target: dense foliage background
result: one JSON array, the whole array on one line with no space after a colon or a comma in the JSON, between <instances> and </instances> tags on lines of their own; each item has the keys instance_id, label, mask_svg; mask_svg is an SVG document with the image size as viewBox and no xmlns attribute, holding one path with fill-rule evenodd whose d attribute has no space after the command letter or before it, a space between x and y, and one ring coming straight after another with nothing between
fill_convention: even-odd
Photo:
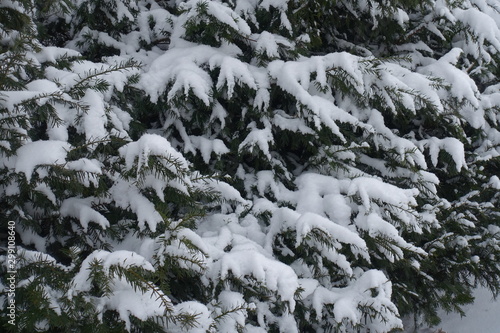
<instances>
[{"instance_id":1,"label":"dense foliage background","mask_svg":"<svg viewBox=\"0 0 500 333\"><path fill-rule=\"evenodd\" d=\"M438 323L437 308L455 311L472 300L472 290L480 283L496 294L500 289L500 64L500 6L496 0L355 0L218 0L73 0L0 0L0 218L3 231L9 221L15 221L17 243L16 328L2 315L2 328L24 332L389 332L403 329L403 321L416 330L422 322ZM6 253L3 247L1 288L8 286ZM0 298L4 311L9 300L5 292Z\"/></svg>"}]
</instances>

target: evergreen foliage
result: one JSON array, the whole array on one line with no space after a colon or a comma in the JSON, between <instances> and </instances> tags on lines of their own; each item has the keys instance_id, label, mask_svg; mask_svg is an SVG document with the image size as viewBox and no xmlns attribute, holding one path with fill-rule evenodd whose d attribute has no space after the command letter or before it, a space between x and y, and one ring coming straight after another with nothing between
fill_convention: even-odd
<instances>
[{"instance_id":1,"label":"evergreen foliage","mask_svg":"<svg viewBox=\"0 0 500 333\"><path fill-rule=\"evenodd\" d=\"M500 8L494 0L375 0L371 1L235 0L82 0L78 1L0 0L0 201L2 230L10 219L16 223L17 253L16 330L20 332L182 332L391 332L403 329L403 318L412 318L415 325L438 322L437 308L460 312L462 305L472 302L472 289L481 284L497 295L500 290L500 84L498 80L500 55ZM6 265L2 265L1 287L7 286ZM2 328L13 329L7 317L2 317ZM1 295L0 304L6 310L7 294Z\"/></svg>"}]
</instances>

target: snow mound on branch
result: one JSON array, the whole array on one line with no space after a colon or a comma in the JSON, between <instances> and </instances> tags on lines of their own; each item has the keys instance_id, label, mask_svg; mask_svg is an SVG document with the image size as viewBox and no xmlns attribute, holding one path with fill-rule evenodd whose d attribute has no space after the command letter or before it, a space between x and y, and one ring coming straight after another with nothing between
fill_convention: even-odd
<instances>
[{"instance_id":1,"label":"snow mound on branch","mask_svg":"<svg viewBox=\"0 0 500 333\"><path fill-rule=\"evenodd\" d=\"M138 224L139 230L144 230L146 222L153 233L156 229L157 224L163 222L163 219L159 212L155 209L155 205L143 195L141 193L139 188L129 182L118 180L109 191L113 199L118 206L124 209L129 209L137 215Z\"/></svg>"},{"instance_id":2,"label":"snow mound on branch","mask_svg":"<svg viewBox=\"0 0 500 333\"><path fill-rule=\"evenodd\" d=\"M167 296L162 294L160 298L158 294L159 291L148 290L143 293L138 291L123 279L115 278L112 285L113 291L109 297L100 298L96 308L100 311L98 317L102 320L103 312L108 309L117 311L121 320L125 322L125 326L128 332L131 329L130 314L143 321L154 317L164 316L166 307L164 300L170 305L171 301Z\"/></svg>"},{"instance_id":3,"label":"snow mound on branch","mask_svg":"<svg viewBox=\"0 0 500 333\"><path fill-rule=\"evenodd\" d=\"M304 105L311 113L308 117L312 120L316 127L320 128L326 126L331 129L333 133L341 139L346 140L340 132L339 128L336 122L348 123L358 126L363 126L358 119L336 105L330 100L319 95L310 92L315 82L326 88L327 72L338 68L346 72L352 81L359 83L355 86L359 93L363 93L363 76L360 70L359 59L358 57L345 53L333 53L321 57L305 58L298 61L287 61L277 60L270 63L268 67L269 74L281 88L291 95L297 97L297 109L301 110ZM310 79L314 72L316 78L314 82Z\"/></svg>"},{"instance_id":4,"label":"snow mound on branch","mask_svg":"<svg viewBox=\"0 0 500 333\"><path fill-rule=\"evenodd\" d=\"M193 301L188 301L175 305L174 308L175 314L181 314L192 315L196 316L197 326L189 328L189 333L205 333L209 331L211 327L215 324L212 315L212 311L205 305L201 303ZM181 332L186 330L181 324L172 323L171 325L170 322L168 328L173 330L171 332Z\"/></svg>"},{"instance_id":5,"label":"snow mound on branch","mask_svg":"<svg viewBox=\"0 0 500 333\"><path fill-rule=\"evenodd\" d=\"M365 241L355 233L350 230L335 223L328 219L316 214L308 212L300 216L294 224L296 224L297 233L296 240L296 246L298 246L309 233L314 229L319 229L327 233L338 242L354 245L353 246L360 249L359 252L365 254L365 258L368 259L367 253L367 249Z\"/></svg>"},{"instance_id":6,"label":"snow mound on branch","mask_svg":"<svg viewBox=\"0 0 500 333\"><path fill-rule=\"evenodd\" d=\"M132 315L142 320L157 316L163 315L166 309L171 303L169 298L158 290L149 289L144 292L139 290L124 279L116 276L112 276L110 287L112 291L105 296L101 297L96 300L97 304L98 317L102 320L103 312L108 309L112 309L117 311L120 317L125 323L127 330L130 331L131 325L129 316ZM119 266L126 269L130 268L137 267L150 271L154 271L154 266L143 257L134 252L123 250L111 252L101 250L97 250L92 253L83 261L79 271L72 280L72 284L67 294L70 299L78 293L90 291L92 287L93 283L91 275L91 264L97 261L100 263L105 274L108 275L111 266Z\"/></svg>"},{"instance_id":7,"label":"snow mound on branch","mask_svg":"<svg viewBox=\"0 0 500 333\"><path fill-rule=\"evenodd\" d=\"M256 128L255 122L253 122L247 126L252 129L250 132L242 142L239 146L238 151L242 151L246 148L253 152L253 147L257 146L264 154L269 160L273 160L270 154L270 144L274 144L274 140L271 129L268 127L261 129Z\"/></svg>"},{"instance_id":8,"label":"snow mound on branch","mask_svg":"<svg viewBox=\"0 0 500 333\"><path fill-rule=\"evenodd\" d=\"M445 82L450 84L450 93L460 101L464 99L470 103L475 108L479 108L479 101L477 97L479 93L479 91L474 81L464 72L456 67L455 66L463 50L456 48L454 48L438 60L429 65L419 68L419 72L435 77L441 78ZM445 98L449 93L442 88L440 91L443 98Z\"/></svg>"},{"instance_id":9,"label":"snow mound on branch","mask_svg":"<svg viewBox=\"0 0 500 333\"><path fill-rule=\"evenodd\" d=\"M95 222L105 229L110 225L109 221L101 214L92 208L92 204L96 198L70 198L63 201L61 205L60 212L61 216L70 216L76 218L80 223L83 228L84 232L87 232L89 222Z\"/></svg>"},{"instance_id":10,"label":"snow mound on branch","mask_svg":"<svg viewBox=\"0 0 500 333\"><path fill-rule=\"evenodd\" d=\"M111 252L103 250L95 250L83 261L79 273L75 276L74 281L75 286L79 286L83 288L78 290L87 290L90 286L87 282L90 273L89 268L90 263L95 260L102 262L102 266L105 271L109 270L110 267L114 265L118 265L124 268L129 268L134 266L143 268L149 271L154 271L153 266L143 257L134 252L123 250Z\"/></svg>"},{"instance_id":11,"label":"snow mound on branch","mask_svg":"<svg viewBox=\"0 0 500 333\"><path fill-rule=\"evenodd\" d=\"M218 295L218 299L220 303L226 305L221 308L216 308L216 315L220 316L222 313L222 311L229 311L228 313L224 315L223 320L219 321L217 329L217 332L224 333L230 333L234 332L235 327L244 327L248 315L247 312L247 305L241 293L225 290ZM233 309L239 309L236 311L230 311Z\"/></svg>"},{"instance_id":12,"label":"snow mound on branch","mask_svg":"<svg viewBox=\"0 0 500 333\"><path fill-rule=\"evenodd\" d=\"M380 200L389 204L405 207L413 206L417 205L415 197L419 194L417 189L402 189L375 178L365 177L359 177L352 180L347 190L347 195L359 194L364 207L368 210L370 209L370 202L374 200Z\"/></svg>"},{"instance_id":13,"label":"snow mound on branch","mask_svg":"<svg viewBox=\"0 0 500 333\"><path fill-rule=\"evenodd\" d=\"M277 292L283 301L287 301L290 307L290 311L294 311L296 302L294 298L294 295L299 286L298 278L291 267L276 260L271 259L256 251L253 251L244 245L235 247L228 253L223 255L219 260L214 267L214 271L218 271L221 279L225 279L230 271L236 278L245 279L245 276L251 276L271 290Z\"/></svg>"},{"instance_id":14,"label":"snow mound on branch","mask_svg":"<svg viewBox=\"0 0 500 333\"><path fill-rule=\"evenodd\" d=\"M483 58L487 62L491 62L491 56L483 50L485 41L487 41L498 51L500 51L500 30L497 24L493 18L477 9L473 7L468 9L455 8L452 12L455 18L469 28L477 38L477 43L465 43L462 47L466 52L473 55L477 58Z\"/></svg>"},{"instance_id":15,"label":"snow mound on branch","mask_svg":"<svg viewBox=\"0 0 500 333\"><path fill-rule=\"evenodd\" d=\"M359 307L362 306L372 306L383 311L383 318L390 318L391 323L395 323L395 326L402 328L402 322L398 317L398 311L394 304L389 300L392 293L392 284L383 273L377 270L370 270L365 272L348 287L327 289L321 286L317 288L312 295L311 303L316 311L316 316L320 321L325 304L334 304L333 314L336 322L341 323L346 319L352 323L357 323L361 321L363 314ZM386 327L385 322L376 323L377 317L375 316L371 318L372 322L370 326L375 332L379 326L382 332Z\"/></svg>"},{"instance_id":16,"label":"snow mound on branch","mask_svg":"<svg viewBox=\"0 0 500 333\"><path fill-rule=\"evenodd\" d=\"M54 63L61 58L66 57L80 57L81 55L80 53L74 50L66 48L55 47L51 46L45 46L38 52L33 55L40 63L50 62Z\"/></svg>"},{"instance_id":17,"label":"snow mound on branch","mask_svg":"<svg viewBox=\"0 0 500 333\"><path fill-rule=\"evenodd\" d=\"M418 144L420 149L423 150L426 148L429 149L432 164L435 166L438 164L438 159L440 151L444 151L450 154L455 164L456 169L458 172L463 168L467 169L467 162L465 161L465 157L464 144L457 139L449 137L449 138L440 139L435 137L431 137L431 138L419 141Z\"/></svg>"},{"instance_id":18,"label":"snow mound on branch","mask_svg":"<svg viewBox=\"0 0 500 333\"><path fill-rule=\"evenodd\" d=\"M179 41L179 47L168 50L152 62L147 72L143 74L138 85L150 95L152 101L156 102L169 86L169 90L167 94L167 100L172 100L178 95L187 95L190 91L207 106L213 102L212 95L214 83L205 68L215 69L220 68L216 86L219 89L227 85L228 94L232 94L235 83L244 84L253 89L258 89L257 84L252 72L254 68L248 64L238 60L237 56L242 53L240 49L232 45L225 44L218 48L202 45L198 45L183 41Z\"/></svg>"},{"instance_id":19,"label":"snow mound on branch","mask_svg":"<svg viewBox=\"0 0 500 333\"><path fill-rule=\"evenodd\" d=\"M173 148L168 140L156 134L145 134L137 141L129 143L119 149L120 155L125 158L126 168L129 171L133 166L137 157L137 171L139 172L143 165L147 165L148 158L151 156L158 156L167 158L169 160L175 160L183 168L187 168L189 164L185 159L184 156ZM177 174L179 170L169 163L167 165L170 170L176 174Z\"/></svg>"},{"instance_id":20,"label":"snow mound on branch","mask_svg":"<svg viewBox=\"0 0 500 333\"><path fill-rule=\"evenodd\" d=\"M417 165L425 169L427 168L424 155L420 150L416 149L417 147L414 143L409 140L394 134L384 123L384 118L378 110L371 110L367 123L373 127L379 135L373 136L374 143L377 149L386 149L392 146L399 154L401 160L406 160L412 165ZM414 152L410 154L409 152Z\"/></svg>"},{"instance_id":21,"label":"snow mound on branch","mask_svg":"<svg viewBox=\"0 0 500 333\"><path fill-rule=\"evenodd\" d=\"M27 143L18 149L14 164L15 171L24 173L28 182L31 178L34 170L38 165L47 165L56 164L63 165L66 161L67 154L71 147L71 146L68 142L52 140L44 141L43 140Z\"/></svg>"},{"instance_id":22,"label":"snow mound on branch","mask_svg":"<svg viewBox=\"0 0 500 333\"><path fill-rule=\"evenodd\" d=\"M219 156L225 154L229 152L229 150L222 140L218 139L209 139L202 136L188 136L191 142L200 152L204 162L207 164L209 164L211 158L211 154L213 153Z\"/></svg>"},{"instance_id":23,"label":"snow mound on branch","mask_svg":"<svg viewBox=\"0 0 500 333\"><path fill-rule=\"evenodd\" d=\"M103 98L102 94L91 89L87 89L85 96L80 100L88 106L88 111L82 114L82 118L83 130L88 141L103 139L108 135L108 131L106 130L107 120Z\"/></svg>"},{"instance_id":24,"label":"snow mound on branch","mask_svg":"<svg viewBox=\"0 0 500 333\"><path fill-rule=\"evenodd\" d=\"M288 40L281 36L270 33L264 30L261 34L255 34L251 36L255 40L256 40L255 44L255 48L257 52L264 53L271 58L275 57L279 57L279 43L287 46L291 46L291 44Z\"/></svg>"}]
</instances>

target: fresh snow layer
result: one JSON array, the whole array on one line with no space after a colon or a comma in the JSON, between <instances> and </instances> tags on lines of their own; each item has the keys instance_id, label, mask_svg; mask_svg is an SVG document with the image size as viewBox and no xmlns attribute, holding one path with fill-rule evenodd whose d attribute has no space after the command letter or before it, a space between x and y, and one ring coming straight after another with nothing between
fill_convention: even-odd
<instances>
[{"instance_id":1,"label":"fresh snow layer","mask_svg":"<svg viewBox=\"0 0 500 333\"><path fill-rule=\"evenodd\" d=\"M63 164L66 160L67 153L70 148L70 144L66 142L53 140L51 141L39 141L28 143L17 150L17 159L15 162L15 168L16 172L23 172L28 180L30 180L33 172L38 165Z\"/></svg>"},{"instance_id":2,"label":"fresh snow layer","mask_svg":"<svg viewBox=\"0 0 500 333\"><path fill-rule=\"evenodd\" d=\"M439 329L447 333L469 333L473 332L482 333L498 333L500 330L500 299L494 300L490 291L485 288L477 288L474 294L475 302L469 305L464 308L465 316L461 317L459 313L446 313L445 311L441 310L439 314L442 320L440 324L431 328L420 329L418 333L425 333L439 331ZM412 332L411 328L407 328L406 333Z\"/></svg>"},{"instance_id":3,"label":"fresh snow layer","mask_svg":"<svg viewBox=\"0 0 500 333\"><path fill-rule=\"evenodd\" d=\"M498 333L500 330L500 299L493 300L490 292L484 288L480 288L476 290L474 295L476 299L474 303L465 308L465 317L460 317L460 315L455 313L446 314L445 312L441 313L442 319L442 323L437 326L447 333L469 333L473 332L490 333Z\"/></svg>"}]
</instances>

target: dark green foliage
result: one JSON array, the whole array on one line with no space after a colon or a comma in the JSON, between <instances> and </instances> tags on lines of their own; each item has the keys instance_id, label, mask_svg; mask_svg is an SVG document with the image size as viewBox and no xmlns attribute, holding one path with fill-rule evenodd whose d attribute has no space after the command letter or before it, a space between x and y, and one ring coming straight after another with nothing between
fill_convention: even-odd
<instances>
[{"instance_id":1,"label":"dark green foliage","mask_svg":"<svg viewBox=\"0 0 500 333\"><path fill-rule=\"evenodd\" d=\"M265 331L336 332L392 331L401 327L400 316L413 316L436 325L438 308L460 312L463 305L473 301L472 292L479 284L500 293L499 95L498 90L499 36L483 33L463 13L490 18L496 32L500 26L499 13L490 5L480 9L462 1L445 2L406 0L348 1L136 1L132 0L18 1L19 8L0 5L0 216L3 230L9 220L15 221L18 257L17 328L19 332L139 332L188 331L194 327L209 332L243 332L259 327ZM34 165L20 163L32 149ZM127 298L143 305L127 309ZM6 267L1 265L2 285L6 285ZM13 328L2 318L3 329ZM34 149L47 149L44 156Z\"/></svg>"}]
</instances>

